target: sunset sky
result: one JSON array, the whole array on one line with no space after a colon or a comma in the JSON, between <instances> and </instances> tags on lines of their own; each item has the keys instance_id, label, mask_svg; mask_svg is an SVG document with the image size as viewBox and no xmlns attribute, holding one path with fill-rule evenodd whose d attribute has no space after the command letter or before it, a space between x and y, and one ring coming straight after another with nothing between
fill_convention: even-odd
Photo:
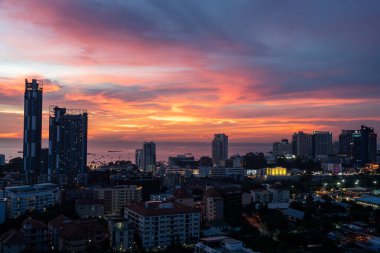
<instances>
[{"instance_id":1,"label":"sunset sky","mask_svg":"<svg viewBox=\"0 0 380 253\"><path fill-rule=\"evenodd\" d=\"M43 105L44 109L43 136L48 137L48 105L87 109L89 113L89 139L96 140L210 141L214 133L225 132L234 142L272 142L291 135L294 131L332 130L336 140L341 128L358 129L362 123L380 130L380 1L322 0L303 1L207 0L133 0L129 1L89 0L23 1L0 0L0 140L22 138L24 80L35 78L44 80Z\"/></svg>"}]
</instances>

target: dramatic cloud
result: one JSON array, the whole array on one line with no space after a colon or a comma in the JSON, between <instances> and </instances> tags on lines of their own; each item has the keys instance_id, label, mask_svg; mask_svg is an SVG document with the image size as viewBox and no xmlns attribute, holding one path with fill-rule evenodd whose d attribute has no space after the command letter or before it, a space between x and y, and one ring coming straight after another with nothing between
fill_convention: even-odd
<instances>
[{"instance_id":1,"label":"dramatic cloud","mask_svg":"<svg viewBox=\"0 0 380 253\"><path fill-rule=\"evenodd\" d=\"M44 79L44 136L47 136L47 111L51 104L75 108L87 108L90 116L90 138L100 140L139 140L199 141L209 140L214 132L227 132L232 140L244 142L269 142L290 135L293 131L332 130L336 136L342 128L358 128L361 123L380 129L380 73L377 68L380 64L380 32L380 2L376 0L362 2L354 0L340 1L270 1L248 0L232 1L226 0L186 1L166 0L110 1L103 0L27 1L0 0L0 117L0 138L20 138L22 124L24 78Z\"/></svg>"}]
</instances>

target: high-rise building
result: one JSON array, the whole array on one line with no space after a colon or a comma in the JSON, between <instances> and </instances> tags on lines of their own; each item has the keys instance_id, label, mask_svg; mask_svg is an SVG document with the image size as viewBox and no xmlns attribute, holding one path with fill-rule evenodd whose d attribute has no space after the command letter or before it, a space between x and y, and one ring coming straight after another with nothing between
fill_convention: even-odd
<instances>
[{"instance_id":1,"label":"high-rise building","mask_svg":"<svg viewBox=\"0 0 380 253\"><path fill-rule=\"evenodd\" d=\"M5 164L5 155L4 154L0 154L0 166L6 165Z\"/></svg>"},{"instance_id":2,"label":"high-rise building","mask_svg":"<svg viewBox=\"0 0 380 253\"><path fill-rule=\"evenodd\" d=\"M361 165L372 162L376 162L377 139L377 135L374 131L374 128L369 127L362 125L360 130L343 130L339 136L339 153L348 157L352 162L356 164Z\"/></svg>"},{"instance_id":3,"label":"high-rise building","mask_svg":"<svg viewBox=\"0 0 380 253\"><path fill-rule=\"evenodd\" d=\"M141 149L136 149L135 154L135 165L136 165L138 169L142 170L143 158L143 150Z\"/></svg>"},{"instance_id":4,"label":"high-rise building","mask_svg":"<svg viewBox=\"0 0 380 253\"><path fill-rule=\"evenodd\" d=\"M24 108L23 152L23 166L26 177L29 183L36 183L40 168L41 137L42 133L42 104L43 82L33 79L30 84L26 78L25 83Z\"/></svg>"},{"instance_id":5,"label":"high-rise building","mask_svg":"<svg viewBox=\"0 0 380 253\"><path fill-rule=\"evenodd\" d=\"M313 158L316 159L323 158L327 158L328 156L333 154L332 132L328 132L314 131L312 137Z\"/></svg>"},{"instance_id":6,"label":"high-rise building","mask_svg":"<svg viewBox=\"0 0 380 253\"><path fill-rule=\"evenodd\" d=\"M156 162L156 144L153 142L144 142L143 147L143 171L146 172L153 172Z\"/></svg>"},{"instance_id":7,"label":"high-rise building","mask_svg":"<svg viewBox=\"0 0 380 253\"><path fill-rule=\"evenodd\" d=\"M360 149L360 159L363 164L367 163L376 162L377 144L377 135L374 131L374 127L368 127L364 125L362 125L360 130L361 134Z\"/></svg>"},{"instance_id":8,"label":"high-rise building","mask_svg":"<svg viewBox=\"0 0 380 253\"><path fill-rule=\"evenodd\" d=\"M48 170L49 164L48 166L49 149L47 148L42 148L41 150L40 167L40 171L38 179L38 183L47 183L48 181Z\"/></svg>"},{"instance_id":9,"label":"high-rise building","mask_svg":"<svg viewBox=\"0 0 380 253\"><path fill-rule=\"evenodd\" d=\"M282 139L281 142L274 142L273 145L273 156L276 157L278 156L292 154L292 144L288 142L288 139Z\"/></svg>"},{"instance_id":10,"label":"high-rise building","mask_svg":"<svg viewBox=\"0 0 380 253\"><path fill-rule=\"evenodd\" d=\"M360 145L361 134L359 130L342 130L341 134L339 136L339 153L340 155L344 155L348 157L352 160L354 159L358 159L359 155L359 151Z\"/></svg>"},{"instance_id":11,"label":"high-rise building","mask_svg":"<svg viewBox=\"0 0 380 253\"><path fill-rule=\"evenodd\" d=\"M88 116L86 110L67 109L54 106L56 107L50 107L49 132L49 180L62 184L75 184L78 179L78 174L86 174L87 158L87 134Z\"/></svg>"},{"instance_id":12,"label":"high-rise building","mask_svg":"<svg viewBox=\"0 0 380 253\"><path fill-rule=\"evenodd\" d=\"M228 136L224 134L215 134L212 143L212 157L213 163L217 166L224 166L225 161L228 159Z\"/></svg>"},{"instance_id":13,"label":"high-rise building","mask_svg":"<svg viewBox=\"0 0 380 253\"><path fill-rule=\"evenodd\" d=\"M292 137L293 154L303 157L312 157L312 135L310 134L305 133L301 131L297 132L299 133L294 133Z\"/></svg>"}]
</instances>

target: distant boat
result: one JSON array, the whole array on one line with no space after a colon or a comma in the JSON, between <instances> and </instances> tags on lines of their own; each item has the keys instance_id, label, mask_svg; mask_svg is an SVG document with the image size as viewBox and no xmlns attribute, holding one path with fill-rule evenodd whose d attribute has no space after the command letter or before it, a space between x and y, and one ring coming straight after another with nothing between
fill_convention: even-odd
<instances>
[{"instance_id":1,"label":"distant boat","mask_svg":"<svg viewBox=\"0 0 380 253\"><path fill-rule=\"evenodd\" d=\"M23 153L23 151L18 151L18 153Z\"/></svg>"},{"instance_id":2,"label":"distant boat","mask_svg":"<svg viewBox=\"0 0 380 253\"><path fill-rule=\"evenodd\" d=\"M107 152L121 152L123 151L117 150L110 150Z\"/></svg>"}]
</instances>

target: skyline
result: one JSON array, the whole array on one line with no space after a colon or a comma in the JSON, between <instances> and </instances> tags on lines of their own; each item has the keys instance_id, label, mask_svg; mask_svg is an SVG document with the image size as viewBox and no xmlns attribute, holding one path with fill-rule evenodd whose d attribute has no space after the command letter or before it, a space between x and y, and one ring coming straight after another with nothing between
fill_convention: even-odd
<instances>
[{"instance_id":1,"label":"skyline","mask_svg":"<svg viewBox=\"0 0 380 253\"><path fill-rule=\"evenodd\" d=\"M0 45L0 93L0 117L5 124L0 124L0 141L7 139L22 140L24 78L44 80L43 125L43 140L48 138L48 109L51 104L71 108L87 108L89 115L89 140L96 141L191 141L210 142L214 133L226 133L234 142L251 142L268 143L291 137L292 132L332 131L335 141L341 129L356 129L363 124L379 129L380 89L380 76L378 72L380 35L377 31L380 20L380 2L368 1L365 6L355 1L346 1L344 7L337 1L296 2L292 5L287 1L280 3L253 1L230 2L224 1L185 2L165 1L114 2L98 1L94 4L83 1L41 1L37 3L0 1L0 32L4 35Z\"/></svg>"}]
</instances>

